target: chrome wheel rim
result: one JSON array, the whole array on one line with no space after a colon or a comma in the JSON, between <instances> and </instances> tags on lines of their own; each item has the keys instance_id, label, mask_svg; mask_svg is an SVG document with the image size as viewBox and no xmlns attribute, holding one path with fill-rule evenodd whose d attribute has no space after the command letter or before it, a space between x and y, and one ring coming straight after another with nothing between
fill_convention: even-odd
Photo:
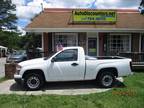
<instances>
[{"instance_id":1,"label":"chrome wheel rim","mask_svg":"<svg viewBox=\"0 0 144 108\"><path fill-rule=\"evenodd\" d=\"M32 76L28 78L27 83L27 84L29 88L34 89L38 88L40 84L40 82L39 78L35 76Z\"/></svg>"},{"instance_id":2,"label":"chrome wheel rim","mask_svg":"<svg viewBox=\"0 0 144 108\"><path fill-rule=\"evenodd\" d=\"M112 76L108 75L105 75L102 79L102 84L106 87L111 86L111 85L113 81L113 80Z\"/></svg>"}]
</instances>

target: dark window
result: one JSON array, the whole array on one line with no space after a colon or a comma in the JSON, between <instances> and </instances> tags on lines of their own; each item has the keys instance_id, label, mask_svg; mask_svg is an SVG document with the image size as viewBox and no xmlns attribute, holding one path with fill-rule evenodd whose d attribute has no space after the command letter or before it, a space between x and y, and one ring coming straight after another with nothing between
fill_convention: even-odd
<instances>
[{"instance_id":1,"label":"dark window","mask_svg":"<svg viewBox=\"0 0 144 108\"><path fill-rule=\"evenodd\" d=\"M144 34L141 34L141 52L144 52Z\"/></svg>"},{"instance_id":2,"label":"dark window","mask_svg":"<svg viewBox=\"0 0 144 108\"><path fill-rule=\"evenodd\" d=\"M55 60L59 62L62 61L77 61L78 56L78 52L77 49L70 49L68 50L62 51L62 52L58 54L55 58L57 59Z\"/></svg>"},{"instance_id":3,"label":"dark window","mask_svg":"<svg viewBox=\"0 0 144 108\"><path fill-rule=\"evenodd\" d=\"M117 54L122 52L126 52L130 51L130 43L129 45L130 41L130 40L129 36L130 38L129 34L111 34L111 35L107 37L107 55L109 56L113 56L117 55Z\"/></svg>"}]
</instances>

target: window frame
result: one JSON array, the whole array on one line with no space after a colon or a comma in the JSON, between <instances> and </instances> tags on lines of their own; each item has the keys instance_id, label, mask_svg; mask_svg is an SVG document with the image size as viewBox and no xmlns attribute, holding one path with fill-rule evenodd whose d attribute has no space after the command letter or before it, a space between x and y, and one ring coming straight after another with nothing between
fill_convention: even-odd
<instances>
[{"instance_id":1,"label":"window frame","mask_svg":"<svg viewBox=\"0 0 144 108\"><path fill-rule=\"evenodd\" d=\"M55 57L55 62L67 62L74 61L78 61L78 49L69 49L62 51L55 56L54 59ZM72 60L57 60L58 58L56 57L66 51L68 51L69 50L75 50L76 52L76 56L77 54L76 59ZM65 59L66 59L66 58L65 57Z\"/></svg>"},{"instance_id":2,"label":"window frame","mask_svg":"<svg viewBox=\"0 0 144 108\"><path fill-rule=\"evenodd\" d=\"M110 35L109 35L107 40L107 44L109 48L106 48L110 50L106 53L108 53L109 52L111 56L111 53L115 54L113 52L119 53L122 52L131 52L131 34L129 33L110 33ZM127 45L125 44L126 42L126 40L123 41L124 38L126 37L128 40L128 49L127 50L123 50L126 49ZM116 41L116 43L111 42L114 41L112 38L113 37L117 38L115 39ZM121 37L119 39L122 40L121 42L118 42L118 36L119 37ZM112 45L114 46L109 46ZM114 45L115 44L117 45Z\"/></svg>"},{"instance_id":3,"label":"window frame","mask_svg":"<svg viewBox=\"0 0 144 108\"><path fill-rule=\"evenodd\" d=\"M68 41L72 39L69 39L70 37L73 38L73 41L76 41L71 43L76 43L72 45L67 45L65 46L65 45L63 45L63 42L61 42L61 43L63 47L68 47L68 46L78 46L78 33L72 33L72 32L66 33L66 32L55 32L55 33L52 33L52 49L54 51L56 50L56 45L57 43L56 43L56 40L59 40L60 43L60 40L59 39L61 39L59 38L60 34L63 38L64 41L66 42L66 44L69 43ZM65 36L65 39L64 39ZM59 38L59 39L58 38Z\"/></svg>"}]
</instances>

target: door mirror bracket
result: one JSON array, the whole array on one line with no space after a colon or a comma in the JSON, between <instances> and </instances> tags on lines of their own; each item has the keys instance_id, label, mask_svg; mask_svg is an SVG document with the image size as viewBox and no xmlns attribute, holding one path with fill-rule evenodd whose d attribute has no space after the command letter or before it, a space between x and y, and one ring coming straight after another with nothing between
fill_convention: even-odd
<instances>
[{"instance_id":1,"label":"door mirror bracket","mask_svg":"<svg viewBox=\"0 0 144 108\"><path fill-rule=\"evenodd\" d=\"M51 60L51 62L55 62L56 60L56 58L54 56Z\"/></svg>"}]
</instances>

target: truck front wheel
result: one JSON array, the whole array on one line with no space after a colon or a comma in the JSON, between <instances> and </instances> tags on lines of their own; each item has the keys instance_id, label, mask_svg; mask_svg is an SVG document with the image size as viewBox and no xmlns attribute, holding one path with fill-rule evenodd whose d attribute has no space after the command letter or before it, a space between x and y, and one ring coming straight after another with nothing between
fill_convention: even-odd
<instances>
[{"instance_id":1,"label":"truck front wheel","mask_svg":"<svg viewBox=\"0 0 144 108\"><path fill-rule=\"evenodd\" d=\"M27 74L24 79L24 84L25 88L29 89L30 90L38 90L41 86L42 88L42 86L44 83L44 81L41 75L34 73L30 73L32 74Z\"/></svg>"},{"instance_id":2,"label":"truck front wheel","mask_svg":"<svg viewBox=\"0 0 144 108\"><path fill-rule=\"evenodd\" d=\"M100 86L104 88L109 88L113 86L115 79L114 75L112 74L114 73L103 71L105 72L103 72L99 75L97 80Z\"/></svg>"}]
</instances>

